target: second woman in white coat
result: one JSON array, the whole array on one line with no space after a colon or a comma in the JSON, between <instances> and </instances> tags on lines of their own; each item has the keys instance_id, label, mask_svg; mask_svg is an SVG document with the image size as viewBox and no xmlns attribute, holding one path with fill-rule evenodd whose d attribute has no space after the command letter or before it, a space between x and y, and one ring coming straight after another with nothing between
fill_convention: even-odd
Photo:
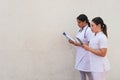
<instances>
[{"instance_id":1,"label":"second woman in white coat","mask_svg":"<svg viewBox=\"0 0 120 80\"><path fill-rule=\"evenodd\" d=\"M104 22L101 17L96 17L92 19L91 26L91 30L95 33L94 37L90 39L89 46L87 44L83 44L83 45L82 47L87 50L89 51L90 63L91 71L93 78L93 80L106 80L106 74L110 68L110 65L106 55L107 53L107 28Z\"/></svg>"}]
</instances>

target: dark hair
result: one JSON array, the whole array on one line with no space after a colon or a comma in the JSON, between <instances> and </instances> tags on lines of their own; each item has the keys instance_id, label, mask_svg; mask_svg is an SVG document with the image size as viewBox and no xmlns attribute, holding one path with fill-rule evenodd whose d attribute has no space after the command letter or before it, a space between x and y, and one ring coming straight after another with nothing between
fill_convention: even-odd
<instances>
[{"instance_id":1,"label":"dark hair","mask_svg":"<svg viewBox=\"0 0 120 80\"><path fill-rule=\"evenodd\" d=\"M86 24L87 22L89 27L90 27L90 23L87 16L85 14L81 14L76 18L79 20L83 22L86 21Z\"/></svg>"},{"instance_id":2,"label":"dark hair","mask_svg":"<svg viewBox=\"0 0 120 80\"><path fill-rule=\"evenodd\" d=\"M101 17L96 17L91 20L97 25L101 24L99 25L101 25L102 32L108 37L107 32L107 27L105 23L104 25L104 22Z\"/></svg>"}]
</instances>

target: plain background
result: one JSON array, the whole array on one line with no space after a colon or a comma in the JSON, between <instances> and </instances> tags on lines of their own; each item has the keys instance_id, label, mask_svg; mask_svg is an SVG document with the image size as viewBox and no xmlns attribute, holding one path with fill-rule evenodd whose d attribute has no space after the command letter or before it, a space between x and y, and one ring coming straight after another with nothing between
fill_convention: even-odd
<instances>
[{"instance_id":1,"label":"plain background","mask_svg":"<svg viewBox=\"0 0 120 80\"><path fill-rule=\"evenodd\" d=\"M64 31L68 33L73 37L74 37L78 30L79 29L76 23L76 17L80 14L84 13L88 16L90 21L94 17L98 16L102 17L105 23L107 24L108 28L109 41L108 56L111 65L111 69L108 74L107 76L107 80L120 80L120 74L119 70L120 66L120 51L120 47L119 43L120 39L120 0L0 0L0 80L79 80L79 73L78 71L74 69L75 53L75 47L69 44L62 34Z\"/></svg>"}]
</instances>

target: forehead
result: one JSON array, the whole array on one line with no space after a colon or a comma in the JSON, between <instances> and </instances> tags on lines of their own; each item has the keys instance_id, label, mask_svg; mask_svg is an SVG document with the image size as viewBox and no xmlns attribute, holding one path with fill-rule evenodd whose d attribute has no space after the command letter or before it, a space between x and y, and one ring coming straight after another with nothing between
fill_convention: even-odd
<instances>
[{"instance_id":1,"label":"forehead","mask_svg":"<svg viewBox=\"0 0 120 80\"><path fill-rule=\"evenodd\" d=\"M91 25L95 25L96 24L92 21L91 20Z\"/></svg>"},{"instance_id":2,"label":"forehead","mask_svg":"<svg viewBox=\"0 0 120 80\"><path fill-rule=\"evenodd\" d=\"M78 24L79 23L82 23L86 21L82 21L77 19Z\"/></svg>"},{"instance_id":3,"label":"forehead","mask_svg":"<svg viewBox=\"0 0 120 80\"><path fill-rule=\"evenodd\" d=\"M77 22L81 22L82 21L77 19Z\"/></svg>"}]
</instances>

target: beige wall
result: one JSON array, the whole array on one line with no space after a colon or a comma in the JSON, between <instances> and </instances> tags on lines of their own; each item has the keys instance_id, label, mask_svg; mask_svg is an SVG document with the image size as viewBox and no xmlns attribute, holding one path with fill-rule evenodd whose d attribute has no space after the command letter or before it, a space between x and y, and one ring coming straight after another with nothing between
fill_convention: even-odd
<instances>
[{"instance_id":1,"label":"beige wall","mask_svg":"<svg viewBox=\"0 0 120 80\"><path fill-rule=\"evenodd\" d=\"M119 69L120 65L119 61L120 61L119 55L120 56L119 50L120 32L120 7L119 5L120 1L118 0L0 0L0 80L79 80L79 73L78 71L74 69L75 49L75 47L71 46L62 35L62 32L65 31L73 36L77 33L78 28L76 24L76 18L79 14L84 13L89 16L90 21L94 16L99 16L103 17L104 20L108 26L109 40L109 44L108 57L111 63L112 68L107 77L108 79L109 80L119 80L120 78L119 73L120 75Z\"/></svg>"}]
</instances>

